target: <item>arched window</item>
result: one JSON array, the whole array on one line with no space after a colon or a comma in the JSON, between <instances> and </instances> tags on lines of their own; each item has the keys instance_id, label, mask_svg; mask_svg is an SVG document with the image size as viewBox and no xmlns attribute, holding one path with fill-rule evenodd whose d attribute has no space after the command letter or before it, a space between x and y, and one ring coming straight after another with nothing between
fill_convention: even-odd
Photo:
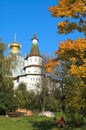
<instances>
[{"instance_id":1,"label":"arched window","mask_svg":"<svg viewBox=\"0 0 86 130\"><path fill-rule=\"evenodd\" d=\"M37 62L37 58L35 58L36 63Z\"/></svg>"}]
</instances>

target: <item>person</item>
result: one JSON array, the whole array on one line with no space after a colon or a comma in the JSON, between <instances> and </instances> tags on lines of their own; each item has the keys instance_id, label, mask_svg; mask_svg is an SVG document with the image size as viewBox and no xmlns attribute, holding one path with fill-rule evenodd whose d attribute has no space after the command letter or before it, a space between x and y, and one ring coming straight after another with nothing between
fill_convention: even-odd
<instances>
[{"instance_id":1,"label":"person","mask_svg":"<svg viewBox=\"0 0 86 130\"><path fill-rule=\"evenodd\" d=\"M63 116L60 118L60 126L64 126L65 124L65 120Z\"/></svg>"},{"instance_id":2,"label":"person","mask_svg":"<svg viewBox=\"0 0 86 130\"><path fill-rule=\"evenodd\" d=\"M53 119L53 123L56 128L57 126L57 121L55 116Z\"/></svg>"}]
</instances>

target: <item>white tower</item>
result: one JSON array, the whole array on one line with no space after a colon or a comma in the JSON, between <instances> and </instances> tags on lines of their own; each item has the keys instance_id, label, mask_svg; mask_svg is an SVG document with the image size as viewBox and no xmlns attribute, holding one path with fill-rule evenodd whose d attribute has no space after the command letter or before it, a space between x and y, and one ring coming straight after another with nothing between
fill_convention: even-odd
<instances>
[{"instance_id":1,"label":"white tower","mask_svg":"<svg viewBox=\"0 0 86 130\"><path fill-rule=\"evenodd\" d=\"M26 83L27 87L27 90L35 90L39 84L40 87L41 85L43 76L42 71L42 65L43 59L41 55L40 56L40 52L38 46L38 40L36 36L36 35L35 33L32 39L32 47L29 55L26 56L25 61L25 65L24 69L25 73L25 78L22 80Z\"/></svg>"}]
</instances>

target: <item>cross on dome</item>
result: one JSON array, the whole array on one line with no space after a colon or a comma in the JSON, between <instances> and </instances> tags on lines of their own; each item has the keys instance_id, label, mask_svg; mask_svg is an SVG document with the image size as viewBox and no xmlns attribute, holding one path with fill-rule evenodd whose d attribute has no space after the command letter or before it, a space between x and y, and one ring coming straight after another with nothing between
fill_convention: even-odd
<instances>
[{"instance_id":1,"label":"cross on dome","mask_svg":"<svg viewBox=\"0 0 86 130\"><path fill-rule=\"evenodd\" d=\"M14 42L16 42L16 32L14 35Z\"/></svg>"}]
</instances>

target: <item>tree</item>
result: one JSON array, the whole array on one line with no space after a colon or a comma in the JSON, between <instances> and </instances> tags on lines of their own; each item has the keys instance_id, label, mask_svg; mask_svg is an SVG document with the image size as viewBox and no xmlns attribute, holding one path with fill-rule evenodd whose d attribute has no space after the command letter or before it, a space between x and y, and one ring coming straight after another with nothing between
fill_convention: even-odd
<instances>
[{"instance_id":1,"label":"tree","mask_svg":"<svg viewBox=\"0 0 86 130\"><path fill-rule=\"evenodd\" d=\"M0 83L2 80L2 70L4 58L4 54L3 53L6 47L5 44L4 45L2 41L0 41Z\"/></svg>"},{"instance_id":2,"label":"tree","mask_svg":"<svg viewBox=\"0 0 86 130\"><path fill-rule=\"evenodd\" d=\"M10 73L10 67L11 63L10 65L11 61L10 58L6 58L4 55L4 51L6 48L5 44L1 41L0 42L0 108L4 110L6 111L4 112L14 111L16 108L17 103L16 105L16 99L14 97L13 87L13 83L12 78L8 76Z\"/></svg>"},{"instance_id":3,"label":"tree","mask_svg":"<svg viewBox=\"0 0 86 130\"><path fill-rule=\"evenodd\" d=\"M69 39L63 42L61 42L57 51L55 51L56 58L52 59L47 63L45 67L46 67L49 73L53 72L52 71L56 66L64 64L66 68L66 74L64 78L65 83L64 88L65 93L67 97L66 98L65 100L66 106L72 113L76 112L80 113L84 108L86 105L85 99L83 95L83 90L86 89L86 38L86 16L86 0L59 0L58 3L58 5L50 7L49 10L52 14L52 16L58 18L60 17L62 21L58 23L58 33L61 34L66 34L71 33L77 30L77 31L84 34L83 37L84 38L78 38L75 40L73 40ZM64 73L64 66L63 68L62 67Z\"/></svg>"},{"instance_id":4,"label":"tree","mask_svg":"<svg viewBox=\"0 0 86 130\"><path fill-rule=\"evenodd\" d=\"M57 17L58 19L58 17L65 18L63 17L67 18L62 20L64 21L59 22L58 25L59 33L62 34L64 33L67 34L74 31L74 30L78 30L80 32L84 32L85 37L86 35L86 19L85 21L86 15L86 1L84 0L59 0L58 3L58 5L50 7L49 10L52 14L53 17ZM72 21L71 19L72 17Z\"/></svg>"},{"instance_id":5,"label":"tree","mask_svg":"<svg viewBox=\"0 0 86 130\"><path fill-rule=\"evenodd\" d=\"M7 78L3 78L2 82L0 84L0 109L1 107L4 111L5 109L6 114L8 112L14 111L17 107L16 98L14 96L13 86L13 82L8 76Z\"/></svg>"},{"instance_id":6,"label":"tree","mask_svg":"<svg viewBox=\"0 0 86 130\"><path fill-rule=\"evenodd\" d=\"M27 95L26 84L22 82L18 85L18 86L16 90L14 90L16 95L18 106L18 108L26 108L27 99Z\"/></svg>"}]
</instances>

